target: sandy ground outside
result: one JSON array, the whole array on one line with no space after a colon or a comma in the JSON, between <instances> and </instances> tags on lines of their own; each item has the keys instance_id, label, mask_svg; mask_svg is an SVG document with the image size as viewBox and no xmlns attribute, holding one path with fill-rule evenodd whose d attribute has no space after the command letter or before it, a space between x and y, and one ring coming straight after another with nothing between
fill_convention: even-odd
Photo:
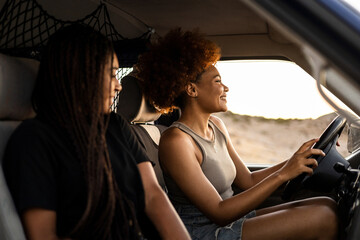
<instances>
[{"instance_id":1,"label":"sandy ground outside","mask_svg":"<svg viewBox=\"0 0 360 240\"><path fill-rule=\"evenodd\" d=\"M235 148L244 162L248 164L273 164L290 158L303 143L308 140L319 137L331 121L336 117L335 113L322 116L316 119L291 120L277 119L268 119L260 117L254 117L236 114L229 112L223 113L216 113L215 115L221 118L227 127L231 138ZM345 128L339 140L340 145L337 149L344 157L348 155L347 146L347 128Z\"/></svg>"}]
</instances>

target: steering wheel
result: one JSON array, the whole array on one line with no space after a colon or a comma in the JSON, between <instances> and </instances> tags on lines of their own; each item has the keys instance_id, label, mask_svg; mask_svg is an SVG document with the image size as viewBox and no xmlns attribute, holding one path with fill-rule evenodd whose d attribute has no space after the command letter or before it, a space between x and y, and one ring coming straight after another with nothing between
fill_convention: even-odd
<instances>
[{"instance_id":1,"label":"steering wheel","mask_svg":"<svg viewBox=\"0 0 360 240\"><path fill-rule=\"evenodd\" d=\"M339 162L343 164L348 168L349 164L337 151L336 148L336 144L337 140L345 126L346 121L345 117L337 116L329 125L325 130L320 137L319 141L312 147L314 148L321 149L325 154L325 156L313 155L309 158L314 158L318 163L318 167L316 168L311 176L309 176L305 173L303 173L288 182L283 192L282 197L283 200L289 200L298 189L302 186L316 190L322 190L330 188L336 183L341 176L341 174L337 172L333 168L335 164Z\"/></svg>"}]
</instances>

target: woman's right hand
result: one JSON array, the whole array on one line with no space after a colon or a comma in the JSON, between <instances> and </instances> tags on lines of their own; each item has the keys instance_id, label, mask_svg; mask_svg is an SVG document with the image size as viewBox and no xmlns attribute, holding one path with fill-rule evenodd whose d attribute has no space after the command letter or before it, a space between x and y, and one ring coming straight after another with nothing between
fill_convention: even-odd
<instances>
[{"instance_id":1,"label":"woman's right hand","mask_svg":"<svg viewBox=\"0 0 360 240\"><path fill-rule=\"evenodd\" d=\"M303 173L308 173L306 174L312 175L313 171L318 165L317 161L313 158L309 158L313 155L318 155L325 156L324 152L319 149L313 149L312 146L320 139L316 138L318 139L313 139L306 142L302 145L286 163L279 171L280 176L286 181L290 180L294 178Z\"/></svg>"}]
</instances>

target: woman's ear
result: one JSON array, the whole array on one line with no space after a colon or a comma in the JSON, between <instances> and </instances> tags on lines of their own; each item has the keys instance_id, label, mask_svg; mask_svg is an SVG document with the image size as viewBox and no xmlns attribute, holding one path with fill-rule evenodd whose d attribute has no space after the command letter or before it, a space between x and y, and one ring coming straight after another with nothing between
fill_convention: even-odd
<instances>
[{"instance_id":1,"label":"woman's ear","mask_svg":"<svg viewBox=\"0 0 360 240\"><path fill-rule=\"evenodd\" d=\"M196 98L198 96L197 87L196 89L196 84L195 84L191 82L187 84L185 88L185 90L188 96L189 95L191 97Z\"/></svg>"}]
</instances>

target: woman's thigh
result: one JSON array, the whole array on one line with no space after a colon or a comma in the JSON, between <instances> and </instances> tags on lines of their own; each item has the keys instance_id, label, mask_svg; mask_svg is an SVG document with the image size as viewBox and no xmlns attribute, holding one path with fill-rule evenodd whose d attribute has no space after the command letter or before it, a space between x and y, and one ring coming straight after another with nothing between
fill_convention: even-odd
<instances>
[{"instance_id":1,"label":"woman's thigh","mask_svg":"<svg viewBox=\"0 0 360 240\"><path fill-rule=\"evenodd\" d=\"M337 218L335 210L336 206L330 199L324 198L315 198L306 200L293 202L259 210L258 209L256 217L244 221L242 238L243 240L252 239L324 239L335 239L337 234Z\"/></svg>"},{"instance_id":2,"label":"woman's thigh","mask_svg":"<svg viewBox=\"0 0 360 240\"><path fill-rule=\"evenodd\" d=\"M259 216L265 214L274 212L287 209L301 206L314 205L324 205L329 207L335 211L336 213L337 206L336 202L332 199L328 197L315 197L311 198L295 201L290 202L282 204L257 210L256 211L256 215Z\"/></svg>"}]
</instances>

